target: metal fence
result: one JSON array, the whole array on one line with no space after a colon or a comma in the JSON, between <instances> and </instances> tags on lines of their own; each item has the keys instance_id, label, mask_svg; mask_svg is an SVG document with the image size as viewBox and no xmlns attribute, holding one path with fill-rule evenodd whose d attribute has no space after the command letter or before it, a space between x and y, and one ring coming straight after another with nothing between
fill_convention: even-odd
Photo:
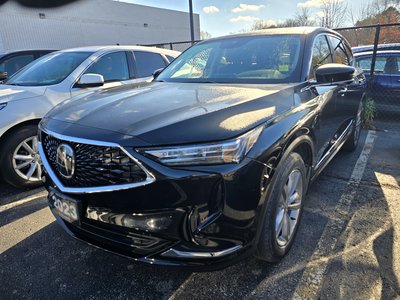
<instances>
[{"instance_id":1,"label":"metal fence","mask_svg":"<svg viewBox=\"0 0 400 300\"><path fill-rule=\"evenodd\" d=\"M386 127L390 125L393 121L400 121L400 23L394 23L390 24L383 24L341 28L335 30L339 32L349 41L356 59L357 66L363 69L368 80L367 101L365 108L366 117L375 112L375 119L379 124L386 123Z\"/></svg>"},{"instance_id":2,"label":"metal fence","mask_svg":"<svg viewBox=\"0 0 400 300\"><path fill-rule=\"evenodd\" d=\"M190 47L194 44L200 41L201 40L197 40L195 41L189 41L175 42L163 43L155 44L151 44L141 45L144 46L155 47L173 50L182 52L186 50L186 49Z\"/></svg>"}]
</instances>

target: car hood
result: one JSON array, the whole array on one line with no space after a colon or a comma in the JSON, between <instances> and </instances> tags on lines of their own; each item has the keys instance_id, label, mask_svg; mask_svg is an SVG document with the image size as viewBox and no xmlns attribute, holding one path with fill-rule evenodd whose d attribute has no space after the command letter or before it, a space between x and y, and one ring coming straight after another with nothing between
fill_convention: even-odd
<instances>
[{"instance_id":1,"label":"car hood","mask_svg":"<svg viewBox=\"0 0 400 300\"><path fill-rule=\"evenodd\" d=\"M46 90L46 87L42 86L37 87L23 86L17 86L9 85L3 84L5 85L0 85L0 103L20 100L30 98L36 97L40 96L44 94Z\"/></svg>"},{"instance_id":2,"label":"car hood","mask_svg":"<svg viewBox=\"0 0 400 300\"><path fill-rule=\"evenodd\" d=\"M96 132L100 130L116 132L121 136L130 136L138 138L150 145L167 145L187 143L195 143L222 140L236 136L279 114L293 107L293 84L261 85L246 85L195 83L161 83L155 82L145 87L134 90L127 88L108 90L89 95L76 101L68 101L52 110L45 118L68 123L64 134L68 135L77 136L83 127L96 128ZM96 139L103 140L97 134ZM107 134L107 140L111 135Z\"/></svg>"}]
</instances>

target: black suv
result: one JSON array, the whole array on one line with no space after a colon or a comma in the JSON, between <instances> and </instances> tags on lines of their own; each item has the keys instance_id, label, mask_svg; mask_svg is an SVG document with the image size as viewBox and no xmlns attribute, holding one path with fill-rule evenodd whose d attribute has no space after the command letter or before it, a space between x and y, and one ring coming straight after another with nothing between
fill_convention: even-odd
<instances>
[{"instance_id":1,"label":"black suv","mask_svg":"<svg viewBox=\"0 0 400 300\"><path fill-rule=\"evenodd\" d=\"M293 242L301 217L306 193L310 184L340 149L355 150L359 138L365 81L362 71L354 68L353 55L347 42L336 32L322 28L284 28L212 39L196 44L177 58L157 76L151 84L135 90L128 87L103 91L69 101L51 111L40 123L40 153L46 170L43 179L49 192L49 204L58 221L70 235L89 243L145 263L184 267L213 268L223 267L251 254L268 261L277 261L287 253Z\"/></svg>"}]
</instances>

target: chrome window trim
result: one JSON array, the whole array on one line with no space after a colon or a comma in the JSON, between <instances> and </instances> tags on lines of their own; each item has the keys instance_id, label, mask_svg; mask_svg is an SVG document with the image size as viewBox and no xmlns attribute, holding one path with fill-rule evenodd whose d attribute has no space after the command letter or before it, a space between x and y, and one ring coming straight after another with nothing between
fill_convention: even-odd
<instances>
[{"instance_id":1,"label":"chrome window trim","mask_svg":"<svg viewBox=\"0 0 400 300\"><path fill-rule=\"evenodd\" d=\"M47 172L54 183L60 190L62 192L66 193L79 194L94 193L109 192L129 189L132 188L144 186L152 183L156 180L154 175L148 170L143 165L143 164L134 157L125 149L118 144L114 143L80 138L73 137L60 134L51 131L46 129L39 125L39 130L51 136L61 140L78 143L100 146L113 147L118 148L122 151L131 159L144 171L147 176L145 180L140 182L128 184L113 185L94 187L84 187L78 188L68 187L64 186L58 178L48 162L42 146L42 142L41 139L38 143L39 153L43 164Z\"/></svg>"}]
</instances>

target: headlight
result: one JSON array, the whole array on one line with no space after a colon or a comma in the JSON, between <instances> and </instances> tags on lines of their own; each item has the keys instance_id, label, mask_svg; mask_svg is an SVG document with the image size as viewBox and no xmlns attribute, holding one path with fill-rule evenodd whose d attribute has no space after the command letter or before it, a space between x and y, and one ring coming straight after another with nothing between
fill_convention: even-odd
<instances>
[{"instance_id":1,"label":"headlight","mask_svg":"<svg viewBox=\"0 0 400 300\"><path fill-rule=\"evenodd\" d=\"M150 149L143 151L152 156L157 160L165 165L176 166L189 165L212 164L239 163L250 150L256 142L264 127L263 124L235 139L218 143L214 143L188 146L180 146L158 149Z\"/></svg>"},{"instance_id":2,"label":"headlight","mask_svg":"<svg viewBox=\"0 0 400 300\"><path fill-rule=\"evenodd\" d=\"M7 103L0 103L0 110L1 110L7 106Z\"/></svg>"}]
</instances>

